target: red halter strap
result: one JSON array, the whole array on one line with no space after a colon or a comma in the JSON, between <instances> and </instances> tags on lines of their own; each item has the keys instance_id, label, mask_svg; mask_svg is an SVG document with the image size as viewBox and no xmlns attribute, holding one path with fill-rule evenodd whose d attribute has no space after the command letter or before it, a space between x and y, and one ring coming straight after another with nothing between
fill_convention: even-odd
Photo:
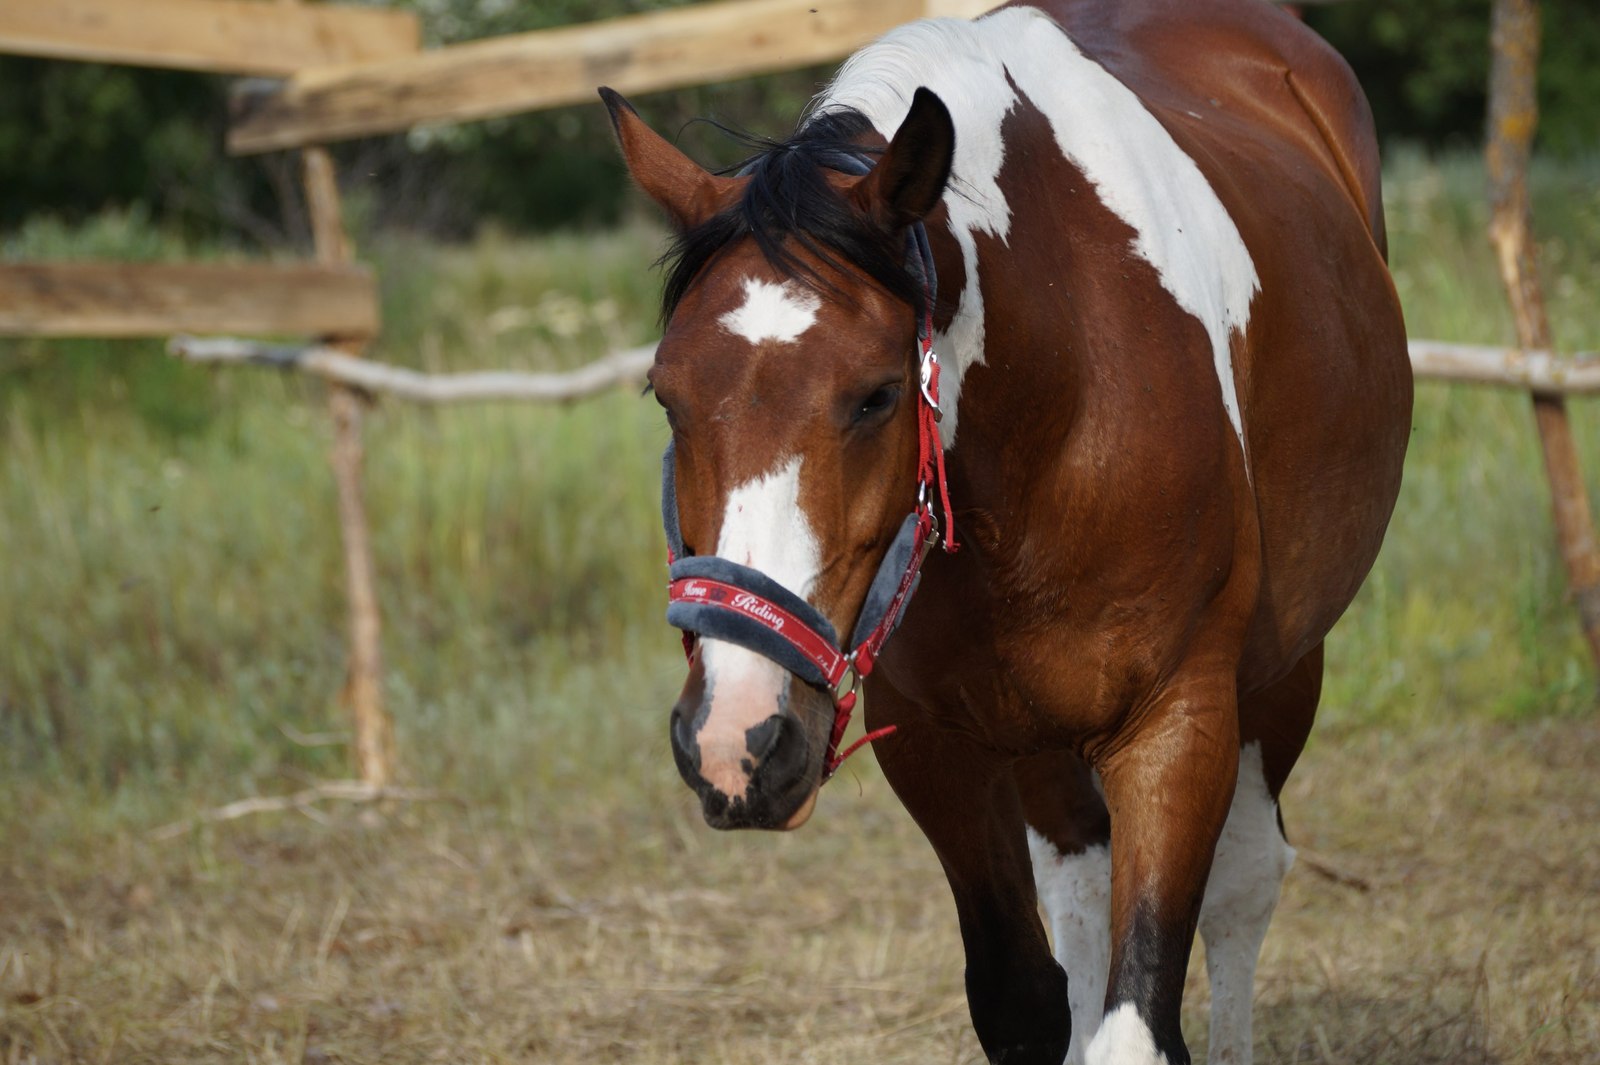
<instances>
[{"instance_id":1,"label":"red halter strap","mask_svg":"<svg viewBox=\"0 0 1600 1065\"><path fill-rule=\"evenodd\" d=\"M925 557L940 540L940 527L929 497L936 486L945 521L944 550L952 555L959 547L954 534L953 515L938 424L942 417L939 401L940 364L934 348L931 298L920 333L920 399L918 414L919 457L915 539L912 554L888 612L851 654L856 681L844 695L836 697L835 718L827 751L824 774L824 782L860 747L896 732L896 725L870 731L840 753L839 747L856 705L859 680L870 674L882 649L916 586Z\"/></svg>"},{"instance_id":2,"label":"red halter strap","mask_svg":"<svg viewBox=\"0 0 1600 1065\"><path fill-rule=\"evenodd\" d=\"M929 487L936 483L945 520L945 551L951 555L959 549L954 533L953 512L950 500L942 442L938 429L942 416L940 405L940 362L933 346L932 304L926 310L920 337L920 389L923 401L919 408L919 433L918 502L919 508L926 506Z\"/></svg>"},{"instance_id":3,"label":"red halter strap","mask_svg":"<svg viewBox=\"0 0 1600 1065\"><path fill-rule=\"evenodd\" d=\"M736 583L704 577L683 577L669 583L669 602L708 605L729 612L763 627L786 641L801 657L815 666L827 687L837 688L851 666L851 657L842 653L833 640L823 634L799 612L790 610Z\"/></svg>"}]
</instances>

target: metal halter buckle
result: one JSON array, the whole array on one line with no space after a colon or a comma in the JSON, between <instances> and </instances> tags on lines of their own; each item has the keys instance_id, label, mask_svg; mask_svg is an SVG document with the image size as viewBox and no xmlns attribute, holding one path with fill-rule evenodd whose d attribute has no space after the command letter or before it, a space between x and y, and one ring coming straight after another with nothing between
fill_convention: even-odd
<instances>
[{"instance_id":1,"label":"metal halter buckle","mask_svg":"<svg viewBox=\"0 0 1600 1065\"><path fill-rule=\"evenodd\" d=\"M920 389L922 397L931 409L935 423L942 421L942 412L937 399L932 393L934 369L938 363L938 356L930 343L920 362Z\"/></svg>"},{"instance_id":2,"label":"metal halter buckle","mask_svg":"<svg viewBox=\"0 0 1600 1065\"><path fill-rule=\"evenodd\" d=\"M927 557L941 543L941 528L937 514L930 506L928 510L929 524L929 531L926 539L921 548L915 564L917 569L920 570Z\"/></svg>"},{"instance_id":3,"label":"metal halter buckle","mask_svg":"<svg viewBox=\"0 0 1600 1065\"><path fill-rule=\"evenodd\" d=\"M861 677L856 667L856 652L852 651L845 657L845 670L833 690L834 701L836 706L841 703L848 697L859 692L861 681Z\"/></svg>"}]
</instances>

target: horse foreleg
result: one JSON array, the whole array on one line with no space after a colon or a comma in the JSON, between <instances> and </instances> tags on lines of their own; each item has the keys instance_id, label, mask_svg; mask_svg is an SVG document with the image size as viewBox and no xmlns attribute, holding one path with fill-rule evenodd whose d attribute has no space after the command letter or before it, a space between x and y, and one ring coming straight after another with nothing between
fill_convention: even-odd
<instances>
[{"instance_id":1,"label":"horse foreleg","mask_svg":"<svg viewBox=\"0 0 1600 1065\"><path fill-rule=\"evenodd\" d=\"M1098 761L1112 825L1112 954L1106 1016L1087 1050L1087 1065L1188 1065L1190 1059L1182 1037L1179 1014L1187 964L1214 849L1232 800L1238 761L1238 725L1232 672L1213 677L1178 679L1138 713L1136 727L1116 740Z\"/></svg>"},{"instance_id":2,"label":"horse foreleg","mask_svg":"<svg viewBox=\"0 0 1600 1065\"><path fill-rule=\"evenodd\" d=\"M1198 925L1205 944L1207 974L1212 996L1208 1065L1251 1065L1253 991L1257 959L1279 897L1281 882L1295 855L1285 841L1278 826L1277 807L1264 779L1260 744L1252 743L1241 750L1239 772L1233 803L1217 847Z\"/></svg>"},{"instance_id":3,"label":"horse foreleg","mask_svg":"<svg viewBox=\"0 0 1600 1065\"><path fill-rule=\"evenodd\" d=\"M1279 897L1281 884L1295 854L1282 835L1276 798L1306 741L1320 696L1324 653L1320 644L1277 683L1249 697L1240 704L1241 750L1238 779L1230 814L1217 846L1198 926L1205 943L1207 972L1212 998L1208 1061L1212 1065L1251 1065L1253 1049L1252 1026L1254 979L1258 956Z\"/></svg>"},{"instance_id":4,"label":"horse foreleg","mask_svg":"<svg viewBox=\"0 0 1600 1065\"><path fill-rule=\"evenodd\" d=\"M954 897L967 960L965 983L974 1028L988 1060L1009 1065L1062 1065L1070 1037L1067 977L1052 957L1038 913L1021 803L1008 767L973 742L932 725L915 706L883 683L868 689L867 714L870 728L899 725L899 733L875 749L890 784L929 840L941 862Z\"/></svg>"},{"instance_id":5,"label":"horse foreleg","mask_svg":"<svg viewBox=\"0 0 1600 1065\"><path fill-rule=\"evenodd\" d=\"M1059 750L1018 761L1013 771L1024 805L1036 888L1049 922L1055 958L1067 973L1071 1019L1071 1041L1065 1065L1084 1065L1086 1047L1097 1031L1104 1011L1109 966L1111 873L1109 816L1087 765L1074 753Z\"/></svg>"}]
</instances>

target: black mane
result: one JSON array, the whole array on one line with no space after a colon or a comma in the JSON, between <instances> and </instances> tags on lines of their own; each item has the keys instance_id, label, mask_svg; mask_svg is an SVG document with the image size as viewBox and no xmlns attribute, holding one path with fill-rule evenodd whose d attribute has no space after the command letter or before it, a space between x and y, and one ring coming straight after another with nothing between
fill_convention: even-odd
<instances>
[{"instance_id":1,"label":"black mane","mask_svg":"<svg viewBox=\"0 0 1600 1065\"><path fill-rule=\"evenodd\" d=\"M662 322L667 322L694 280L719 255L745 237L753 238L766 260L783 275L817 291L837 289L795 253L803 248L832 268L856 267L922 315L924 308L923 285L908 265L904 234L888 234L843 199L826 179L830 172L854 170L848 158L869 166L878 149L861 147L855 140L873 128L867 117L852 109L819 113L803 123L791 138L782 142L717 127L755 154L720 173L747 175L750 179L738 204L679 234L660 261L667 273L662 296Z\"/></svg>"}]
</instances>

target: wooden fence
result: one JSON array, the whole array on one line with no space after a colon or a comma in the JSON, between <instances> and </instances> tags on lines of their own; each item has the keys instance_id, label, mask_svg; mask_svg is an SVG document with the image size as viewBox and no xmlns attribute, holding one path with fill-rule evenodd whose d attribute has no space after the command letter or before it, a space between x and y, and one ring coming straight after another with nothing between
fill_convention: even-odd
<instances>
[{"instance_id":1,"label":"wooden fence","mask_svg":"<svg viewBox=\"0 0 1600 1065\"><path fill-rule=\"evenodd\" d=\"M637 93L796 68L843 57L897 24L923 16L974 17L994 0L719 0L677 9L420 51L416 17L382 9L261 0L52 0L48 3L0 3L0 52L284 78L276 83L244 82L236 93L228 150L242 154L299 147L315 245L315 263L279 265L0 264L0 335L131 336L232 333L311 336L310 346L272 346L237 340L177 339L172 350L191 359L252 362L300 369L328 379L334 434L331 462L338 493L350 612L347 680L341 696L353 720L353 754L361 795L383 794L395 775L392 728L383 704L381 638L371 547L363 503L359 392L381 391L424 403L502 400L569 401L644 375L652 349L622 352L569 375L497 373L433 376L371 363L359 358L380 324L371 275L354 266L327 143L438 122L461 122L592 99L598 83ZM1555 355L1529 234L1526 170L1536 116L1532 91L1538 48L1538 0L1495 0L1488 164L1494 190L1491 234L1517 320L1519 349L1412 341L1411 356L1417 376L1515 387L1531 393L1553 495L1562 554L1597 667L1600 663L1600 562L1562 394L1600 391L1600 354Z\"/></svg>"},{"instance_id":2,"label":"wooden fence","mask_svg":"<svg viewBox=\"0 0 1600 1065\"><path fill-rule=\"evenodd\" d=\"M255 0L24 0L0 4L0 52L53 58L164 67L221 73L286 77L308 68L377 62L415 53L421 45L417 19L412 14L366 7L304 6L294 3L269 4Z\"/></svg>"}]
</instances>

